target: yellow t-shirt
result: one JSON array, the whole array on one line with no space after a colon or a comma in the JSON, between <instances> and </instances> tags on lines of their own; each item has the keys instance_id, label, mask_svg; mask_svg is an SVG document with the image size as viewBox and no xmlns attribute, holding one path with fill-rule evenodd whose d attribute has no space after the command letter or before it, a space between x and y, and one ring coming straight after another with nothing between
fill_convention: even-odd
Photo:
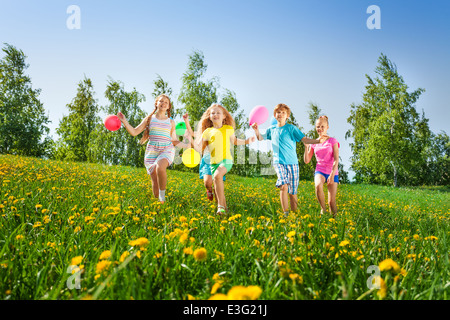
<instances>
[{"instance_id":1,"label":"yellow t-shirt","mask_svg":"<svg viewBox=\"0 0 450 320\"><path fill-rule=\"evenodd\" d=\"M234 131L233 127L228 125L223 125L221 128L217 129L213 127L208 128L203 132L202 137L204 140L208 142L208 147L210 151L211 157L211 163L214 164L220 163L222 160L226 159L233 160L233 156L231 154L231 144L230 137L233 135Z\"/></svg>"}]
</instances>

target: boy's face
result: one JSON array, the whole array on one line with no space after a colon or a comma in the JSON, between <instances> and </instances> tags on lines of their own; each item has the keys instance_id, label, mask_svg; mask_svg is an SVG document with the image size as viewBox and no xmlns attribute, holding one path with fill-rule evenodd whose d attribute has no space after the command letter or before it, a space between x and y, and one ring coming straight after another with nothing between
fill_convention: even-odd
<instances>
[{"instance_id":1,"label":"boy's face","mask_svg":"<svg viewBox=\"0 0 450 320\"><path fill-rule=\"evenodd\" d=\"M287 119L288 116L286 110L284 109L278 109L275 114L275 117L278 122L285 123Z\"/></svg>"}]
</instances>

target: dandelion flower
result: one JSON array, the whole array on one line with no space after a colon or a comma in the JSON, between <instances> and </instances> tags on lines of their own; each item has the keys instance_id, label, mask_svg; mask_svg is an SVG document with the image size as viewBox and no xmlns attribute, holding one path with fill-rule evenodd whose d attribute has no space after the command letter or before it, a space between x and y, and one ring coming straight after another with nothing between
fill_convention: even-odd
<instances>
[{"instance_id":1,"label":"dandelion flower","mask_svg":"<svg viewBox=\"0 0 450 320\"><path fill-rule=\"evenodd\" d=\"M142 237L135 240L129 242L129 245L133 246L137 246L142 247L147 246L149 243L148 239L144 237Z\"/></svg>"},{"instance_id":2,"label":"dandelion flower","mask_svg":"<svg viewBox=\"0 0 450 320\"><path fill-rule=\"evenodd\" d=\"M342 242L338 245L341 246L345 246L350 244L351 243L347 240L342 240L344 241L340 241Z\"/></svg>"},{"instance_id":3,"label":"dandelion flower","mask_svg":"<svg viewBox=\"0 0 450 320\"><path fill-rule=\"evenodd\" d=\"M207 257L207 252L205 248L198 248L200 249L196 249L193 254L195 260L198 261L205 261Z\"/></svg>"},{"instance_id":4,"label":"dandelion flower","mask_svg":"<svg viewBox=\"0 0 450 320\"><path fill-rule=\"evenodd\" d=\"M380 271L391 271L391 269L394 273L398 273L401 271L399 266L396 262L391 259L386 259L379 264Z\"/></svg>"},{"instance_id":5,"label":"dandelion flower","mask_svg":"<svg viewBox=\"0 0 450 320\"><path fill-rule=\"evenodd\" d=\"M111 263L110 261L106 260L101 260L103 261L98 262L96 268L96 274L100 274L105 271L110 267Z\"/></svg>"},{"instance_id":6,"label":"dandelion flower","mask_svg":"<svg viewBox=\"0 0 450 320\"><path fill-rule=\"evenodd\" d=\"M111 251L109 250L105 250L107 251L102 252L99 258L99 260L103 260L108 259L111 255Z\"/></svg>"},{"instance_id":7,"label":"dandelion flower","mask_svg":"<svg viewBox=\"0 0 450 320\"><path fill-rule=\"evenodd\" d=\"M81 256L77 256L71 259L71 265L79 265L83 259L83 257Z\"/></svg>"}]
</instances>

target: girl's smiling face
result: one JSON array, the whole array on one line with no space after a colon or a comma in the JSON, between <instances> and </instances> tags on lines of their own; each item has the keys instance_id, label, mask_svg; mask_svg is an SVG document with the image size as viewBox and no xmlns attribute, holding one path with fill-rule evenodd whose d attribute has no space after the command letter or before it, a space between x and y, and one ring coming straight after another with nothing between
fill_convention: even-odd
<instances>
[{"instance_id":1,"label":"girl's smiling face","mask_svg":"<svg viewBox=\"0 0 450 320\"><path fill-rule=\"evenodd\" d=\"M210 119L213 123L222 125L224 118L225 120L225 115L222 110L222 109L218 107L215 107L211 109L210 114Z\"/></svg>"},{"instance_id":2,"label":"girl's smiling face","mask_svg":"<svg viewBox=\"0 0 450 320\"><path fill-rule=\"evenodd\" d=\"M327 121L322 119L318 119L316 122L316 130L320 137L321 136L325 136L327 135L327 131L329 127Z\"/></svg>"},{"instance_id":3,"label":"girl's smiling face","mask_svg":"<svg viewBox=\"0 0 450 320\"><path fill-rule=\"evenodd\" d=\"M167 111L170 107L170 102L168 98L164 96L161 96L156 102L156 106L159 110L163 111Z\"/></svg>"}]
</instances>

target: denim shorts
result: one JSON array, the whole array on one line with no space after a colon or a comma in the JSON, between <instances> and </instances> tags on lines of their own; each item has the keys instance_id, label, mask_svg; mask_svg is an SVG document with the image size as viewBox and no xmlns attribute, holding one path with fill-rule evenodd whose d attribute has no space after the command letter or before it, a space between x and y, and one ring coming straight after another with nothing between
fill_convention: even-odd
<instances>
[{"instance_id":1,"label":"denim shorts","mask_svg":"<svg viewBox=\"0 0 450 320\"><path fill-rule=\"evenodd\" d=\"M315 171L315 172L314 176L315 175L319 174L325 177L325 182L327 181L330 175L328 174L323 173L319 171ZM339 179L338 175L335 175L334 177L334 181L335 183L339 183Z\"/></svg>"}]
</instances>

